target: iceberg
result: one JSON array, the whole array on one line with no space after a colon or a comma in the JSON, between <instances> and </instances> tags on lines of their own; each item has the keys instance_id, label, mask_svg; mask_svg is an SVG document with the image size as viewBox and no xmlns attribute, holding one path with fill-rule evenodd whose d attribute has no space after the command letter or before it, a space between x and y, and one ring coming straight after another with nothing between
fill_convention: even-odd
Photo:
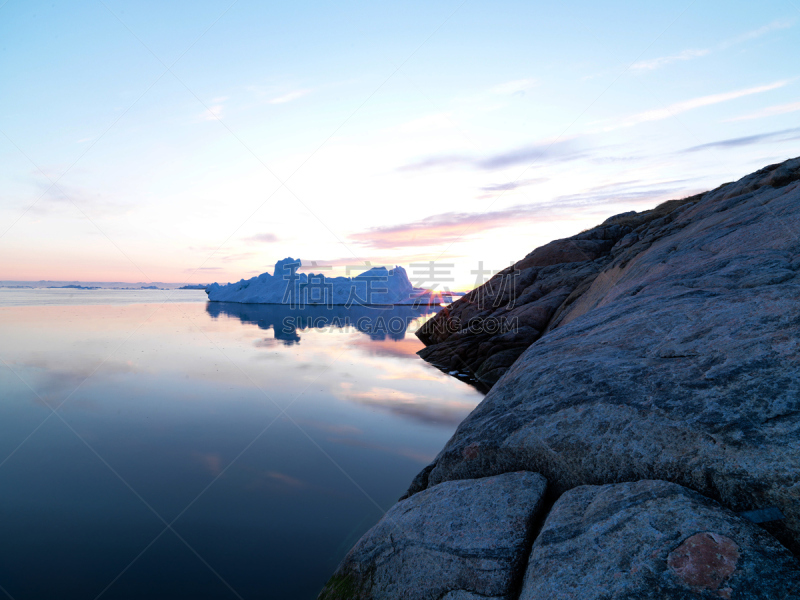
<instances>
[{"instance_id":1,"label":"iceberg","mask_svg":"<svg viewBox=\"0 0 800 600\"><path fill-rule=\"evenodd\" d=\"M342 305L346 306L403 305L428 305L443 302L440 295L425 289L414 287L402 267L396 266L390 270L385 267L374 267L354 277L328 277L323 274L297 273L302 264L301 260L289 257L277 262L273 274L266 272L250 279L224 285L213 283L206 288L208 299L215 302L231 302L249 304L282 304L297 307L320 305L325 306Z\"/></svg>"}]
</instances>

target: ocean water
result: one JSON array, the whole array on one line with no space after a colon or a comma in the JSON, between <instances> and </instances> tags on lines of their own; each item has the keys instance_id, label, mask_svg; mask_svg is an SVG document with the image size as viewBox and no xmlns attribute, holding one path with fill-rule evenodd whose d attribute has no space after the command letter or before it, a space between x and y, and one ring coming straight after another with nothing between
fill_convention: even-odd
<instances>
[{"instance_id":1,"label":"ocean water","mask_svg":"<svg viewBox=\"0 0 800 600\"><path fill-rule=\"evenodd\" d=\"M402 494L415 474L435 456L460 422L483 397L471 387L436 370L414 355L422 346L412 331L431 314L406 307L388 310L369 308L293 311L281 307L207 303L203 291L41 290L0 289L0 597L23 599L243 598L312 599L350 547Z\"/></svg>"}]
</instances>

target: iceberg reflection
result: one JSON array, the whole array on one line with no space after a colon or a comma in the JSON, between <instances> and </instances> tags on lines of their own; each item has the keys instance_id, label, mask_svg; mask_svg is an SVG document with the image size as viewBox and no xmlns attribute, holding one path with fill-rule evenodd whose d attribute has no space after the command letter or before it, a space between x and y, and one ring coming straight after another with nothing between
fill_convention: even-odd
<instances>
[{"instance_id":1,"label":"iceberg reflection","mask_svg":"<svg viewBox=\"0 0 800 600\"><path fill-rule=\"evenodd\" d=\"M299 331L310 329L324 329L358 331L365 334L373 341L382 341L388 339L399 341L404 339L412 323L439 310L440 306L371 306L355 305L350 307L340 306L307 306L293 308L288 305L270 304L246 304L231 302L209 302L206 306L207 313L215 319L222 315L239 319L243 323L253 324L264 330L273 329L275 339L281 340L286 345L291 345L300 341Z\"/></svg>"}]
</instances>

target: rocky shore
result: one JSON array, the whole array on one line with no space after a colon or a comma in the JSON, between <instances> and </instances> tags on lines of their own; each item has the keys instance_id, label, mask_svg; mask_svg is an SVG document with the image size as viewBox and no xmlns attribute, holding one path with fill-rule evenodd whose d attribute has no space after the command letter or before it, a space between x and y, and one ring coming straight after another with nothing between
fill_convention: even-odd
<instances>
[{"instance_id":1,"label":"rocky shore","mask_svg":"<svg viewBox=\"0 0 800 600\"><path fill-rule=\"evenodd\" d=\"M619 215L588 231L542 246L429 321L417 334L428 346L419 354L441 368L466 374L491 391L466 419L431 465L416 477L406 495L352 548L319 598L470 600L483 599L800 598L800 288L800 159L792 159L694 197L668 202L649 211Z\"/></svg>"}]
</instances>

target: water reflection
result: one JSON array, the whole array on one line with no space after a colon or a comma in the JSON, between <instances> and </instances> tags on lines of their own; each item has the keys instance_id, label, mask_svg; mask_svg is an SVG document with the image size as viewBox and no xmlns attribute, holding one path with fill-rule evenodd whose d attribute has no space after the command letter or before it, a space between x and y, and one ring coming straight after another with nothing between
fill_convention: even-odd
<instances>
[{"instance_id":1,"label":"water reflection","mask_svg":"<svg viewBox=\"0 0 800 600\"><path fill-rule=\"evenodd\" d=\"M480 402L481 394L420 360L415 354L423 345L412 332L431 310L314 307L294 312L286 307L193 302L138 304L138 294L119 293L111 303L51 304L34 289L23 306L0 303L0 540L0 586L15 598L93 599L110 585L103 598L163 598L193 600L235 597L199 559L198 554L244 598L313 600L344 554L381 515L406 489L413 476L438 453L459 422ZM169 531L151 509L173 524L197 555Z\"/></svg>"},{"instance_id":2,"label":"water reflection","mask_svg":"<svg viewBox=\"0 0 800 600\"><path fill-rule=\"evenodd\" d=\"M300 308L292 308L288 305L231 303L225 302L209 302L206 306L207 313L215 319L222 315L238 318L242 323L253 324L264 330L273 329L275 339L280 340L288 346L299 342L301 338L298 332L310 329L342 329L364 333L373 341L395 340L400 341L404 339L409 328L414 321L437 312L441 307L385 306L363 306L355 305L348 308L343 306L307 306Z\"/></svg>"},{"instance_id":3,"label":"water reflection","mask_svg":"<svg viewBox=\"0 0 800 600\"><path fill-rule=\"evenodd\" d=\"M402 417L426 424L457 426L472 409L475 405L465 399L456 398L452 399L448 398L432 401L427 395L390 388L377 386L366 387L362 386L357 390L350 382L344 382L340 384L339 396L347 401L388 412L395 416Z\"/></svg>"}]
</instances>

